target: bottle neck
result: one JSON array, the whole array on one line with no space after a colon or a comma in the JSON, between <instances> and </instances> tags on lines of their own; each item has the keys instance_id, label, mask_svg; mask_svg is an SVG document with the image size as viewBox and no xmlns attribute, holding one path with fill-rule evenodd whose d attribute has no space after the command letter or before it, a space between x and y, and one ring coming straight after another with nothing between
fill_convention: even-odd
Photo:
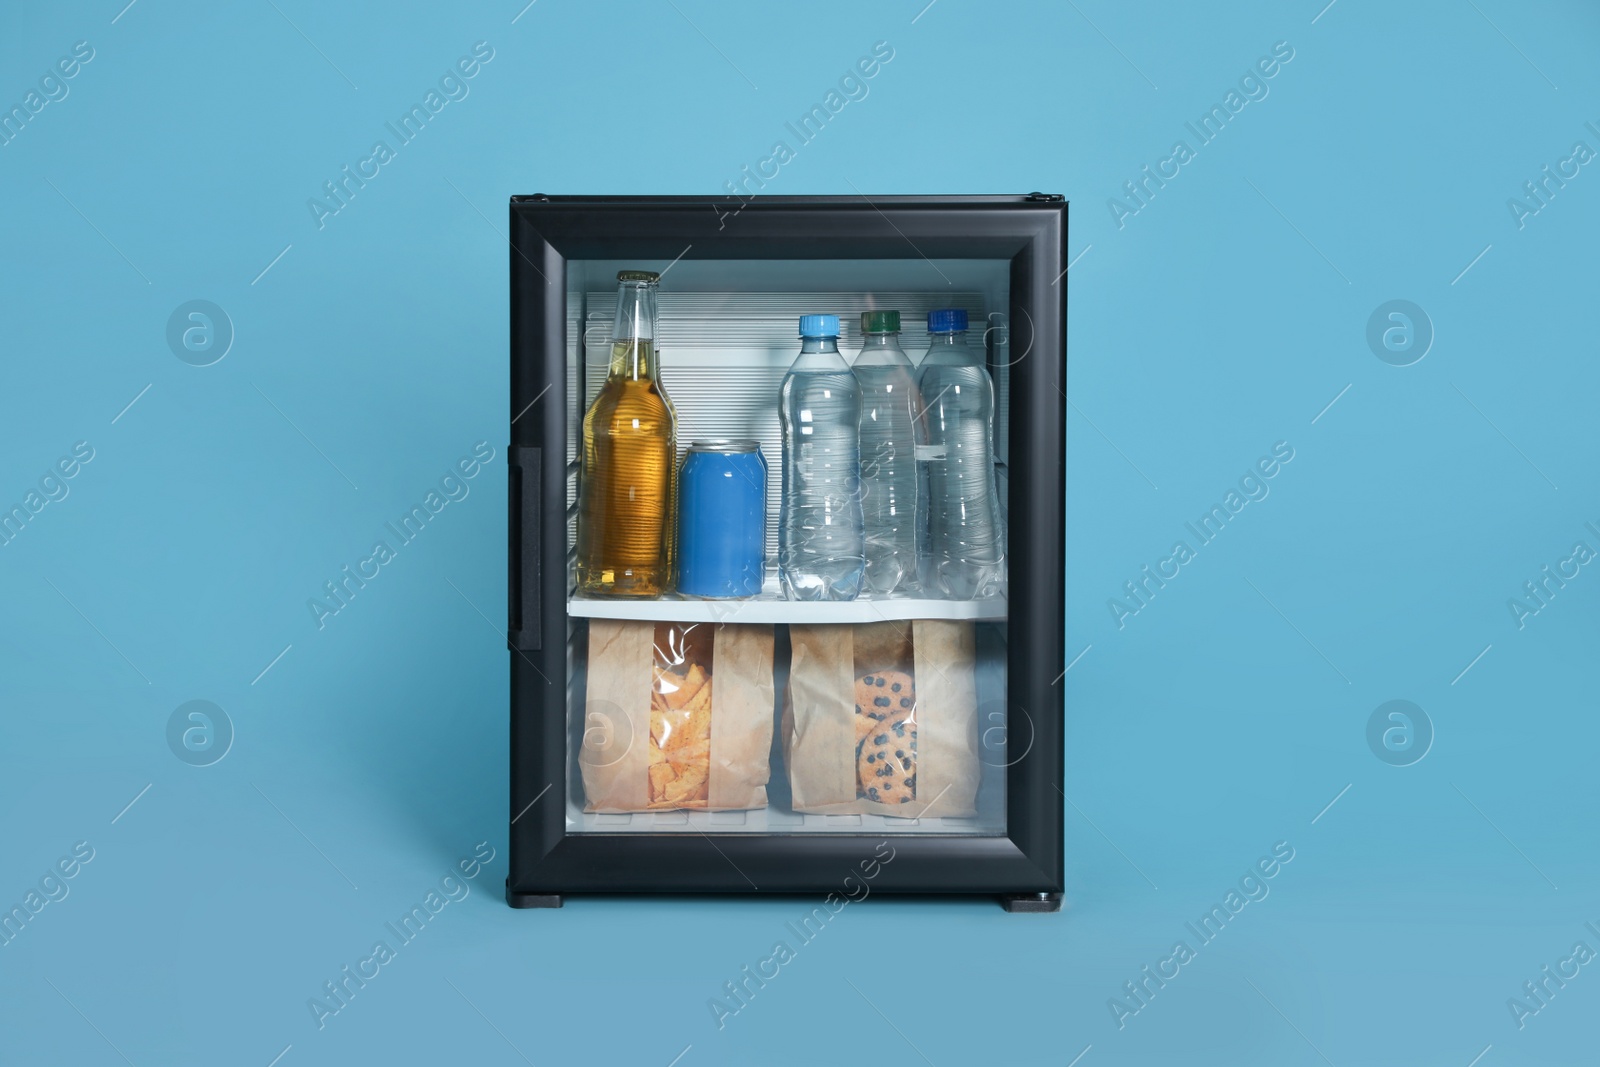
<instances>
[{"instance_id":1,"label":"bottle neck","mask_svg":"<svg viewBox=\"0 0 1600 1067\"><path fill-rule=\"evenodd\" d=\"M863 348L868 350L877 349L899 349L899 334L895 332L885 332L883 333L869 333L864 336Z\"/></svg>"},{"instance_id":2,"label":"bottle neck","mask_svg":"<svg viewBox=\"0 0 1600 1067\"><path fill-rule=\"evenodd\" d=\"M838 354L837 337L802 337L801 354L829 353Z\"/></svg>"},{"instance_id":3,"label":"bottle neck","mask_svg":"<svg viewBox=\"0 0 1600 1067\"><path fill-rule=\"evenodd\" d=\"M652 379L656 376L658 352L655 343L657 308L657 289L653 283L625 282L619 284L612 336L613 345L609 375L614 378Z\"/></svg>"},{"instance_id":4,"label":"bottle neck","mask_svg":"<svg viewBox=\"0 0 1600 1067\"><path fill-rule=\"evenodd\" d=\"M930 334L930 345L934 347L942 346L966 346L967 331L950 331Z\"/></svg>"}]
</instances>

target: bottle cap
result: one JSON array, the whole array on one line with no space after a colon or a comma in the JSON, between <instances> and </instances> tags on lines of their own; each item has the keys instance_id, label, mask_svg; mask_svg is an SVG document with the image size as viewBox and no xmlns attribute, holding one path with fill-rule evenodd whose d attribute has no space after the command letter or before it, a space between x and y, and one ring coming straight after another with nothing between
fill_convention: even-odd
<instances>
[{"instance_id":1,"label":"bottle cap","mask_svg":"<svg viewBox=\"0 0 1600 1067\"><path fill-rule=\"evenodd\" d=\"M897 310L863 312L860 318L862 333L897 333L900 329L900 316Z\"/></svg>"},{"instance_id":2,"label":"bottle cap","mask_svg":"<svg viewBox=\"0 0 1600 1067\"><path fill-rule=\"evenodd\" d=\"M624 270L618 272L617 277L618 282L633 282L658 283L660 276L657 272L638 270Z\"/></svg>"},{"instance_id":3,"label":"bottle cap","mask_svg":"<svg viewBox=\"0 0 1600 1067\"><path fill-rule=\"evenodd\" d=\"M799 316L799 329L801 337L837 337L839 333L839 316L830 314L812 314Z\"/></svg>"},{"instance_id":4,"label":"bottle cap","mask_svg":"<svg viewBox=\"0 0 1600 1067\"><path fill-rule=\"evenodd\" d=\"M937 309L928 313L927 320L927 328L929 333L947 333L968 330L968 316L966 311L962 309Z\"/></svg>"}]
</instances>

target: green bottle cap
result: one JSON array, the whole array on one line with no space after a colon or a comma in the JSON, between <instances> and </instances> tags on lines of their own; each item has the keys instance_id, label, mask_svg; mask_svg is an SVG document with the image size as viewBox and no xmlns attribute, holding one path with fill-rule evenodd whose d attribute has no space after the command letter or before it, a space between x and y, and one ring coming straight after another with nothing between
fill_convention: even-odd
<instances>
[{"instance_id":1,"label":"green bottle cap","mask_svg":"<svg viewBox=\"0 0 1600 1067\"><path fill-rule=\"evenodd\" d=\"M900 331L900 317L898 311L889 310L887 311L871 311L862 313L860 320L862 333L896 333Z\"/></svg>"}]
</instances>

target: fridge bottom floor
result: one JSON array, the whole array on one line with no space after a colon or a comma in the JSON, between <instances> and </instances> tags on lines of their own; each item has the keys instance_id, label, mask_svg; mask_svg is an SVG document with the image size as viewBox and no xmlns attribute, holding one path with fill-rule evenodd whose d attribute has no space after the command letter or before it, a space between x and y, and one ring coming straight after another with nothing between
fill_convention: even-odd
<instances>
[{"instance_id":1,"label":"fridge bottom floor","mask_svg":"<svg viewBox=\"0 0 1600 1067\"><path fill-rule=\"evenodd\" d=\"M568 834L596 833L679 832L689 833L782 835L788 833L890 834L900 835L924 833L1003 836L1005 830L1003 819L940 817L904 819L871 814L803 814L777 808L731 811L676 810L656 812L616 813L585 813L573 806L568 812Z\"/></svg>"}]
</instances>

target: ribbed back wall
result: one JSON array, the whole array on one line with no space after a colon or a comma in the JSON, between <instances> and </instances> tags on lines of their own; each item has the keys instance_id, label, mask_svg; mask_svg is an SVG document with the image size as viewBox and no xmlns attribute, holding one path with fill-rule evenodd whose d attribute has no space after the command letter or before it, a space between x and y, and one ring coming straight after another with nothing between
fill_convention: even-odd
<instances>
[{"instance_id":1,"label":"ribbed back wall","mask_svg":"<svg viewBox=\"0 0 1600 1067\"><path fill-rule=\"evenodd\" d=\"M680 461L692 440L737 437L758 439L768 464L767 507L767 551L769 568L776 565L777 525L781 479L781 430L777 407L782 379L799 351L798 316L811 313L839 314L841 321L840 352L852 364L861 346L858 316L867 310L898 310L901 315L901 345L915 365L927 351L926 314L936 308L961 308L969 312L969 341L982 351L988 322L982 293L943 290L884 293L660 293L658 307L660 378L678 413ZM577 460L582 417L604 380L608 369L615 291L583 293L581 303L569 298L569 410L574 412L569 442L569 462ZM996 375L997 415L1010 407L1004 394L1008 376ZM576 501L576 475L567 480L568 507ZM569 523L569 546L576 527ZM1002 330L990 334L1004 341Z\"/></svg>"}]
</instances>

